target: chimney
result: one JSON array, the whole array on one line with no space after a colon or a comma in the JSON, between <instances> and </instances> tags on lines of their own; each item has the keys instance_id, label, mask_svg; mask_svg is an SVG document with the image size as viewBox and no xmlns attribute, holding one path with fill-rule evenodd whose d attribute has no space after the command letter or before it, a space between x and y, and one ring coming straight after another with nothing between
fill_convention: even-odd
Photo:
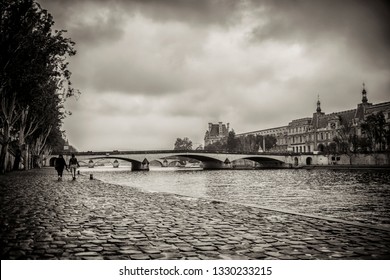
<instances>
[{"instance_id":1,"label":"chimney","mask_svg":"<svg viewBox=\"0 0 390 280\"><path fill-rule=\"evenodd\" d=\"M208 129L210 133L212 128L212 123L208 123Z\"/></svg>"},{"instance_id":2,"label":"chimney","mask_svg":"<svg viewBox=\"0 0 390 280\"><path fill-rule=\"evenodd\" d=\"M217 123L219 124L219 135L222 135L223 133L222 126L222 122Z\"/></svg>"},{"instance_id":3,"label":"chimney","mask_svg":"<svg viewBox=\"0 0 390 280\"><path fill-rule=\"evenodd\" d=\"M231 124L227 123L227 132L229 132L229 125Z\"/></svg>"}]
</instances>

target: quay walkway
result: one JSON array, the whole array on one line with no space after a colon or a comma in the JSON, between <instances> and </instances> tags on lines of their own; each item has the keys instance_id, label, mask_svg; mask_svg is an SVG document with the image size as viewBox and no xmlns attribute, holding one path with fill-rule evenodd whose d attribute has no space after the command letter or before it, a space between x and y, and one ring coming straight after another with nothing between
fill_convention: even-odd
<instances>
[{"instance_id":1,"label":"quay walkway","mask_svg":"<svg viewBox=\"0 0 390 280\"><path fill-rule=\"evenodd\" d=\"M162 193L143 192L135 188L109 184L96 180L89 180L89 176L79 176L77 181L71 181L70 176L65 176L64 181L58 183L54 168L11 173L0 176L0 251L1 259L134 259L138 260L155 259L189 259L193 260L228 259L322 259L390 259L390 230L373 228L270 210L234 204Z\"/></svg>"}]
</instances>

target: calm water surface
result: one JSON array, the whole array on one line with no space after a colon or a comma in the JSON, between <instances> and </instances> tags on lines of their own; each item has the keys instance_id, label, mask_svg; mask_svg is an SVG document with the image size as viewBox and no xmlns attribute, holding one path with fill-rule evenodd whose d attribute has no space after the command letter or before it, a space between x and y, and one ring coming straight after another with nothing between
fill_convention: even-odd
<instances>
[{"instance_id":1,"label":"calm water surface","mask_svg":"<svg viewBox=\"0 0 390 280\"><path fill-rule=\"evenodd\" d=\"M390 170L377 171L347 170L244 170L221 170L217 171L189 170L181 170L169 168L154 168L149 172L131 172L128 167L122 167L115 169L111 167L96 167L92 169L85 168L80 171L85 174L93 173L95 178L110 183L134 187L147 191L165 192L195 197L201 197L282 209L303 213L338 218L346 220L381 225L390 227Z\"/></svg>"}]
</instances>

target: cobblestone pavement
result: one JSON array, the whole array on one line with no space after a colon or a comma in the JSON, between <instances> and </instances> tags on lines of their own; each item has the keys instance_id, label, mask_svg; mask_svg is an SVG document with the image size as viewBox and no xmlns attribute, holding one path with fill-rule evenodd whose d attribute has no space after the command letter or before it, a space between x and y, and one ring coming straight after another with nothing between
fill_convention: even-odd
<instances>
[{"instance_id":1,"label":"cobblestone pavement","mask_svg":"<svg viewBox=\"0 0 390 280\"><path fill-rule=\"evenodd\" d=\"M390 231L375 229L272 211L251 207L213 201L184 197L168 194L142 192L134 188L108 184L81 175L77 181L71 181L69 176L63 182L57 182L54 169L43 169L24 172L17 172L0 176L0 195L1 259L147 259L390 259Z\"/></svg>"}]
</instances>

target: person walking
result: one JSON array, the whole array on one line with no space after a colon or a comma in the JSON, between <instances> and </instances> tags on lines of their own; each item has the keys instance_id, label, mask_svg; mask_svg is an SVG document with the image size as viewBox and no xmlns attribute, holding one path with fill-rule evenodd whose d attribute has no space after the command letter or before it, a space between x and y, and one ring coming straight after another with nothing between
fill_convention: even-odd
<instances>
[{"instance_id":1,"label":"person walking","mask_svg":"<svg viewBox=\"0 0 390 280\"><path fill-rule=\"evenodd\" d=\"M68 168L62 154L61 153L57 159L56 158L55 164L55 168L58 174L58 181L62 181L62 177L64 168L68 169Z\"/></svg>"},{"instance_id":2,"label":"person walking","mask_svg":"<svg viewBox=\"0 0 390 280\"><path fill-rule=\"evenodd\" d=\"M76 180L76 173L77 167L81 167L80 166L77 160L77 159L73 153L71 156L70 162L69 160L69 165L73 179L74 180Z\"/></svg>"}]
</instances>

